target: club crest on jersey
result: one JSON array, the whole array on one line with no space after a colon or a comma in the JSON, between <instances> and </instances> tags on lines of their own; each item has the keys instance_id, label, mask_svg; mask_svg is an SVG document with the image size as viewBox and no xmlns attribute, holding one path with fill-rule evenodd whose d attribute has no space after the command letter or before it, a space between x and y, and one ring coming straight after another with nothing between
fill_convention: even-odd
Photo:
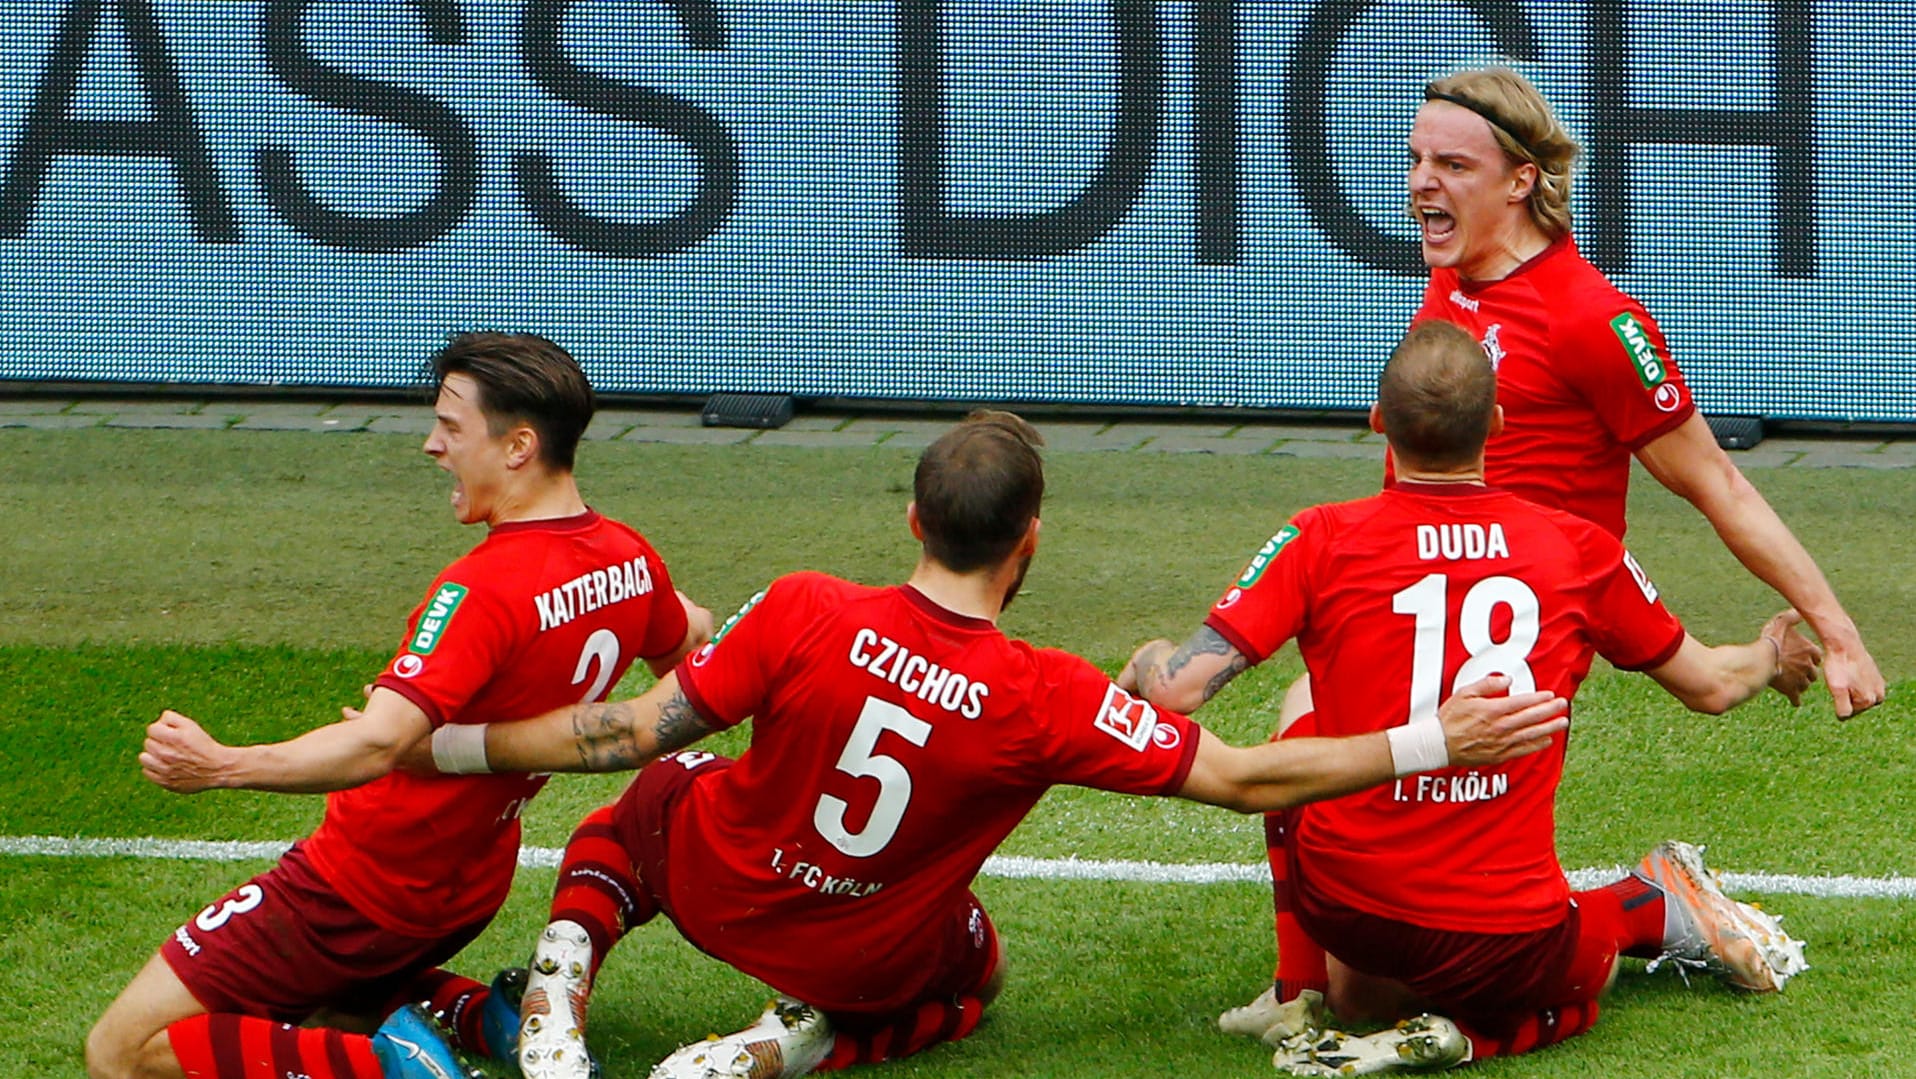
<instances>
[{"instance_id":1,"label":"club crest on jersey","mask_svg":"<svg viewBox=\"0 0 1916 1079\"><path fill-rule=\"evenodd\" d=\"M1253 557L1236 584L1245 589L1254 585L1264 571L1286 544L1299 535L1299 530L1287 524L1268 540Z\"/></svg>"},{"instance_id":2,"label":"club crest on jersey","mask_svg":"<svg viewBox=\"0 0 1916 1079\"><path fill-rule=\"evenodd\" d=\"M409 647L411 652L421 656L432 654L468 591L466 587L449 581L441 585L430 600L422 613Z\"/></svg>"},{"instance_id":3,"label":"club crest on jersey","mask_svg":"<svg viewBox=\"0 0 1916 1079\"><path fill-rule=\"evenodd\" d=\"M1666 368L1646 330L1633 313L1626 311L1613 318L1609 325L1630 356L1643 386L1647 389L1659 387L1664 384L1667 374Z\"/></svg>"},{"instance_id":4,"label":"club crest on jersey","mask_svg":"<svg viewBox=\"0 0 1916 1079\"><path fill-rule=\"evenodd\" d=\"M1494 371L1498 369L1506 354L1500 343L1501 323L1492 323L1486 329L1480 344Z\"/></svg>"},{"instance_id":5,"label":"club crest on jersey","mask_svg":"<svg viewBox=\"0 0 1916 1079\"><path fill-rule=\"evenodd\" d=\"M1626 550L1623 555L1623 560L1646 599L1652 603L1657 602L1659 594L1655 585L1631 554Z\"/></svg>"},{"instance_id":6,"label":"club crest on jersey","mask_svg":"<svg viewBox=\"0 0 1916 1079\"><path fill-rule=\"evenodd\" d=\"M1158 725L1156 710L1148 703L1130 695L1114 684L1109 687L1094 725L1137 751L1141 751L1152 742Z\"/></svg>"}]
</instances>

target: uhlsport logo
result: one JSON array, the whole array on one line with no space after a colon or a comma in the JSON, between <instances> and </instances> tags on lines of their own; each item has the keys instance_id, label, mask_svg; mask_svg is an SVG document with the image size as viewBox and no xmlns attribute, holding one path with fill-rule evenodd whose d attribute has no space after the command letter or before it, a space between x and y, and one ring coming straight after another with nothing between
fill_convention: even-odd
<instances>
[{"instance_id":1,"label":"uhlsport logo","mask_svg":"<svg viewBox=\"0 0 1916 1079\"><path fill-rule=\"evenodd\" d=\"M1244 588L1253 586L1264 571L1284 546L1299 534L1299 529L1288 525L1279 530L1253 557L1238 581L1238 586Z\"/></svg>"},{"instance_id":2,"label":"uhlsport logo","mask_svg":"<svg viewBox=\"0 0 1916 1079\"><path fill-rule=\"evenodd\" d=\"M430 600L421 616L409 648L411 652L421 656L431 654L439 642L461 603L469 591L464 585L448 582L442 584Z\"/></svg>"},{"instance_id":3,"label":"uhlsport logo","mask_svg":"<svg viewBox=\"0 0 1916 1079\"><path fill-rule=\"evenodd\" d=\"M1674 412L1681 407L1683 400L1682 393L1676 382L1667 381L1657 387L1654 396L1654 404L1659 410L1667 413Z\"/></svg>"},{"instance_id":4,"label":"uhlsport logo","mask_svg":"<svg viewBox=\"0 0 1916 1079\"><path fill-rule=\"evenodd\" d=\"M1666 368L1646 330L1633 313L1626 311L1613 318L1610 322L1611 328L1631 357L1643 386L1647 388L1662 386L1667 376Z\"/></svg>"},{"instance_id":5,"label":"uhlsport logo","mask_svg":"<svg viewBox=\"0 0 1916 1079\"><path fill-rule=\"evenodd\" d=\"M1127 693L1114 684L1109 687L1094 725L1137 751L1141 751L1152 742L1157 724L1157 713L1151 705Z\"/></svg>"}]
</instances>

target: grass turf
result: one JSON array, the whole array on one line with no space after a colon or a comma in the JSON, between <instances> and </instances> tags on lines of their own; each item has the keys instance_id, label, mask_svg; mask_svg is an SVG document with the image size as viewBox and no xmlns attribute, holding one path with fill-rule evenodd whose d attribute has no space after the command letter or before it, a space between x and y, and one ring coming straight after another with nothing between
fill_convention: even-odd
<instances>
[{"instance_id":1,"label":"grass turf","mask_svg":"<svg viewBox=\"0 0 1916 1079\"><path fill-rule=\"evenodd\" d=\"M2 431L0 445L15 465L0 495L9 531L0 590L0 834L291 839L317 821L320 799L233 793L179 799L143 784L133 760L143 727L163 706L181 707L230 740L279 738L331 719L384 660L433 572L478 539L451 522L440 477L403 437L261 433ZM1690 716L1645 680L1597 669L1583 695L1559 814L1563 860L1572 867L1626 861L1665 836L1708 839L1718 861L1738 870L1878 875L1910 872L1901 812L1916 766L1907 730L1913 611L1901 534L1916 474L1821 470L1753 474L1829 572L1898 690L1887 707L1849 726L1834 724L1820 689L1800 712L1768 699L1725 718ZM1258 1048L1209 1032L1210 1017L1252 993L1270 968L1265 888L984 880L978 886L1012 946L1012 984L977 1038L886 1068L897 1075L1266 1074ZM1006 630L1084 653L1113 670L1144 636L1185 634L1244 559L1296 508L1374 489L1373 463L1060 453L1051 459L1044 548ZM1807 1075L1916 1074L1916 1054L1896 1036L1916 1000L1916 903L1776 898L1769 904L1812 941L1813 970L1780 998L1751 999L1666 976L1626 978L1595 1031L1560 1050L1483 1068L1483 1074ZM643 528L664 553L680 585L722 613L776 574L804 566L880 583L902 579L915 555L902 522L913 454L902 451L593 445L582 450L581 480L592 503ZM0 1070L77 1075L84 1029L170 928L255 867L8 856L0 861L0 957L30 976L0 1004ZM652 927L625 945L595 996L594 1039L615 1077L638 1074L678 1041L748 1020L765 992ZM1191 805L1061 789L1008 842L1006 854L1251 862L1261 853L1258 822ZM1631 541L1673 607L1706 640L1748 637L1777 601L1732 563L1694 511L1640 481ZM551 871L525 870L499 923L454 965L479 977L522 957L542 918ZM1258 740L1297 661L1289 652L1233 684L1203 715L1227 739ZM560 777L527 815L527 842L557 847L575 820L620 788L621 777Z\"/></svg>"}]
</instances>

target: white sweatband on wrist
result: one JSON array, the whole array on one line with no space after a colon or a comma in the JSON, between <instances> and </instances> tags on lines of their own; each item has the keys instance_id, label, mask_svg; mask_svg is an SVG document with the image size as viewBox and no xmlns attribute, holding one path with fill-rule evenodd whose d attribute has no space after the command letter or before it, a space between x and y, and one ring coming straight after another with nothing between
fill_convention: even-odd
<instances>
[{"instance_id":1,"label":"white sweatband on wrist","mask_svg":"<svg viewBox=\"0 0 1916 1079\"><path fill-rule=\"evenodd\" d=\"M1441 722L1413 722L1389 728L1386 732L1395 773L1399 778L1416 773L1447 767L1449 762L1446 740Z\"/></svg>"},{"instance_id":2,"label":"white sweatband on wrist","mask_svg":"<svg viewBox=\"0 0 1916 1079\"><path fill-rule=\"evenodd\" d=\"M447 774L487 774L491 773L486 754L486 731L489 724L454 724L448 723L435 730L432 737L432 754L435 765L440 772Z\"/></svg>"}]
</instances>

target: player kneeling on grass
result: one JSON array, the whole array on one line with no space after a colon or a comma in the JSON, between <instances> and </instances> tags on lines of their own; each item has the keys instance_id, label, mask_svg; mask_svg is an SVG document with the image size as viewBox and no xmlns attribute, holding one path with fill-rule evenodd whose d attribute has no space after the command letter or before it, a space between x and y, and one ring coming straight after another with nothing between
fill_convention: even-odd
<instances>
[{"instance_id":1,"label":"player kneeling on grass","mask_svg":"<svg viewBox=\"0 0 1916 1079\"><path fill-rule=\"evenodd\" d=\"M1002 943L969 886L984 861L1052 784L1077 784L1136 794L1177 795L1250 813L1357 790L1405 776L1410 765L1384 733L1233 748L1189 721L1129 696L1086 660L1006 638L995 621L1016 593L1038 544L1043 475L1036 431L1011 413L978 413L929 446L919 461L907 521L923 552L907 583L879 589L807 572L778 579L678 670L636 700L569 708L531 721L437 733L433 758L446 771L643 769L616 803L588 816L567 847L548 924L534 952L522 1013L519 1062L529 1079L590 1074L583 1034L586 997L599 965L622 934L662 913L699 949L766 983L781 996L752 1028L678 1050L653 1071L654 1076L788 1076L901 1057L970 1034L1005 977ZM1562 702L1549 692L1503 695L1500 682L1468 688L1433 712L1415 766L1488 765L1547 746L1563 730ZM735 761L678 748L752 717L751 746Z\"/></svg>"},{"instance_id":2,"label":"player kneeling on grass","mask_svg":"<svg viewBox=\"0 0 1916 1079\"><path fill-rule=\"evenodd\" d=\"M323 823L266 872L233 890L178 928L107 1010L86 1040L87 1067L94 1079L185 1076L195 1079L452 1079L462 1068L432 1019L413 1002L427 1002L447 1020L461 1049L512 1058L517 1010L497 990L439 968L481 933L508 894L518 854L521 808L544 786L544 776L450 777L394 771L404 754L441 726L505 719L603 694L638 656L661 674L710 637L710 614L676 593L656 551L635 531L586 508L573 477L574 450L594 411L593 391L577 364L559 346L532 335L482 333L457 335L435 358L435 424L422 449L453 475L452 506L462 524L485 523L488 537L441 573L413 617L404 643L353 718L271 745L226 747L185 716L169 711L150 727L140 762L149 780L187 794L216 787L330 793ZM319 1016L338 1025L295 1026Z\"/></svg>"},{"instance_id":3,"label":"player kneeling on grass","mask_svg":"<svg viewBox=\"0 0 1916 1079\"><path fill-rule=\"evenodd\" d=\"M1709 648L1687 634L1618 539L1593 524L1483 484L1484 441L1501 423L1495 374L1478 344L1454 325L1432 322L1413 327L1385 365L1371 424L1388 438L1397 477L1379 496L1303 511L1260 552L1182 647L1160 639L1143 645L1118 680L1161 707L1193 711L1233 677L1295 637L1315 689L1315 711L1300 716L1285 736L1384 733L1399 747L1437 746L1432 718L1443 689L1496 673L1518 687L1573 697L1597 652L1622 669L1644 671L1691 709L1718 714L1773 686L1795 703L1815 677L1819 649L1795 630L1795 611L1779 613L1752 643ZM1275 993L1223 1020L1281 1045L1275 1063L1298 1075L1363 1074L1521 1053L1574 1036L1592 1024L1621 952L1709 970L1748 990L1775 990L1803 967L1802 950L1768 916L1722 895L1695 847L1664 843L1622 882L1572 896L1555 855L1554 808L1568 733L1545 752L1491 768L1438 768L1393 784L1313 804L1288 815L1288 857L1278 862L1280 946L1316 955L1315 977L1284 985L1299 1001L1279 1007ZM1351 1038L1325 1027L1323 987L1331 1009L1348 1020L1388 1022L1426 1008L1444 1012L1368 1038Z\"/></svg>"}]
</instances>

